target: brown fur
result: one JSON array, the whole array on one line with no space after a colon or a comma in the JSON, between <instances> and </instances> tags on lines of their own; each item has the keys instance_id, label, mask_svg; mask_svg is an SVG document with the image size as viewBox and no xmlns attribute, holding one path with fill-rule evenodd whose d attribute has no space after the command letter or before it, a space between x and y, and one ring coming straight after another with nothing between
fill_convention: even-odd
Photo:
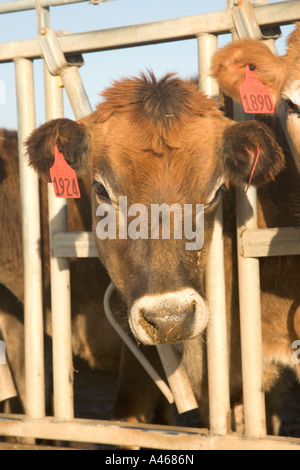
<instances>
[{"instance_id":1,"label":"brown fur","mask_svg":"<svg viewBox=\"0 0 300 470\"><path fill-rule=\"evenodd\" d=\"M285 59L286 70L285 83L287 86L295 80L299 80L300 70L300 23L296 23L297 27L291 34L288 39L288 46L286 56L281 59Z\"/></svg>"},{"instance_id":2,"label":"brown fur","mask_svg":"<svg viewBox=\"0 0 300 470\"><path fill-rule=\"evenodd\" d=\"M215 54L212 60L211 67L211 74L218 79L221 87L227 95L240 102L239 86L244 82L245 78L246 65L255 65L255 71L257 76L264 84L269 86L276 102L281 95L284 83L286 72L285 62L281 57L275 56L265 44L253 39L245 39L235 41L226 46Z\"/></svg>"}]
</instances>

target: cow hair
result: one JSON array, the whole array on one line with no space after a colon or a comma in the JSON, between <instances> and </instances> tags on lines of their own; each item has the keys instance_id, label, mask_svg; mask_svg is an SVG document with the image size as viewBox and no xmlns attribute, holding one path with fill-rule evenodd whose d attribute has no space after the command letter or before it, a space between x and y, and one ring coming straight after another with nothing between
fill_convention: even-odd
<instances>
[{"instance_id":1,"label":"cow hair","mask_svg":"<svg viewBox=\"0 0 300 470\"><path fill-rule=\"evenodd\" d=\"M113 86L105 90L102 94L104 100L98 106L95 114L97 122L104 122L116 113L125 113L129 114L131 121L138 123L152 136L153 151L159 153L166 146L170 148L179 148L178 135L187 118L219 113L215 106L215 101L207 97L199 91L197 84L192 81L183 81L170 72L157 81L153 73L148 70L148 74L142 73L137 77L125 78L120 81L114 81Z\"/></svg>"}]
</instances>

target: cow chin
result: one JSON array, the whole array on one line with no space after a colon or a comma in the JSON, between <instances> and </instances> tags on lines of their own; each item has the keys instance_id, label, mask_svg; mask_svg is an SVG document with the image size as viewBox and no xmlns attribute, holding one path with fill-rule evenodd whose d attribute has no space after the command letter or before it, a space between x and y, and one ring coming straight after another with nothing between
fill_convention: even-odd
<instances>
[{"instance_id":1,"label":"cow chin","mask_svg":"<svg viewBox=\"0 0 300 470\"><path fill-rule=\"evenodd\" d=\"M169 292L161 294L146 295L136 300L132 305L129 316L129 322L132 331L137 340L146 345L154 345L164 343L173 343L182 341L193 338L201 334L206 327L208 322L208 308L203 298L193 288L186 288L173 292Z\"/></svg>"}]
</instances>

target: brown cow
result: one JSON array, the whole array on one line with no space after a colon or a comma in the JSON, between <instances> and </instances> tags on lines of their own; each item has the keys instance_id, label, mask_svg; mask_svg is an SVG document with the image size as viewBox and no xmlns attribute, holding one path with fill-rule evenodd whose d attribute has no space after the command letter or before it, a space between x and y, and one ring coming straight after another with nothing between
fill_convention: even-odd
<instances>
[{"instance_id":1,"label":"brown cow","mask_svg":"<svg viewBox=\"0 0 300 470\"><path fill-rule=\"evenodd\" d=\"M278 142L284 150L286 162L286 168L277 178L275 183L259 189L258 226L262 228L269 227L300 226L299 210L300 190L299 191L300 154L300 22L288 39L287 55L281 56L274 55L264 43L251 39L238 40L226 46L215 54L212 60L211 73L218 81L223 92L237 102L241 102L240 87L246 78L246 66L250 65L261 82L269 88L281 120L277 116L256 115L256 119L266 123L275 133ZM299 313L299 284L300 280L299 265L299 256L263 259L260 263L261 271L263 338L264 358L291 369L295 370L299 381L300 377L297 354L292 347L294 342L299 339ZM279 403L274 404L279 408L273 412L280 416L281 408L291 383L281 384ZM273 424L277 433L281 420L275 420ZM281 371L279 366L274 377ZM283 132L284 126L289 134Z\"/></svg>"},{"instance_id":2,"label":"brown cow","mask_svg":"<svg viewBox=\"0 0 300 470\"><path fill-rule=\"evenodd\" d=\"M297 26L288 39L288 46L286 55L282 56L274 55L264 43L253 39L246 39L235 41L226 46L215 54L212 60L211 72L213 76L217 78L221 87L227 95L239 102L241 101L239 89L240 85L244 82L245 78L246 65L251 65L257 76L264 85L268 86L271 92L276 108L280 108L285 102L287 110L286 123L289 136L292 142L297 166L300 172L300 79L300 22Z\"/></svg>"},{"instance_id":3,"label":"brown cow","mask_svg":"<svg viewBox=\"0 0 300 470\"><path fill-rule=\"evenodd\" d=\"M0 130L0 214L2 225L0 232L0 338L5 341L8 360L23 407L25 407L24 358L23 289L23 278L19 178L17 138L17 132ZM120 341L104 317L103 308L103 296L110 279L98 260L89 259L80 261L71 259L72 303L72 345L74 354L86 359L92 368L105 369L112 371L117 371L120 357ZM50 283L47 208L47 184L41 184L42 228L43 242L42 246L44 285L44 301L47 337L46 336L47 387L49 400L50 388L49 375L51 367L49 336L51 332L50 301L49 287ZM90 185L88 181L81 181L81 189L82 197L78 202L71 201L69 205L69 230L89 230L91 225L90 193ZM19 407L15 409L20 412Z\"/></svg>"},{"instance_id":4,"label":"brown cow","mask_svg":"<svg viewBox=\"0 0 300 470\"><path fill-rule=\"evenodd\" d=\"M256 145L260 147L260 157L251 182L258 186L269 182L273 193L264 192L271 218L276 216L272 208L274 191L277 201L279 194L276 176L284 166L283 154L273 134L265 124L256 121L236 123L226 118L215 106L215 102L198 91L196 84L168 75L159 81L151 74L117 82L103 94L104 100L93 113L81 120L81 124L64 119L52 120L33 132L27 143L30 164L44 177L49 178L49 170L54 161L54 147L56 143L69 164L80 172L88 171L92 175L93 225L100 258L128 308L128 320L132 331L138 342L149 345L167 342L173 343L182 356L198 401L203 423L207 423L206 373L203 358L205 354L203 338L209 315L205 297L205 266L216 212L225 180L243 187L248 183ZM204 204L204 247L191 250L186 249L187 239L173 236L169 239L151 238L152 226L143 231L143 218L139 218L139 225L133 217L143 207L149 215L154 205L164 203L170 208L174 203L183 208L185 204ZM118 402L115 409L115 417L135 421L150 421L153 417L153 406L147 399L147 387L132 365L125 360ZM276 293L278 286L286 285L290 271L287 266L278 273L285 276L283 281L273 281L273 274L278 271L276 260L271 260L271 272L266 266L264 288L271 286L263 302L263 313L267 335L273 333L277 342L281 336L283 327L287 331L286 317L292 300L281 299ZM233 229L230 216L226 230L228 310L233 316L231 338L232 350L232 399L241 400L241 379L236 296L236 279L233 275L231 246L234 242ZM132 221L139 226L139 237L112 237L100 240L98 229L104 219L96 216L102 204L115 210L119 220L123 221L120 198L126 195L128 207L128 229ZM270 388L274 373L274 357L267 347L265 360L266 370L266 386ZM230 192L225 194L227 211L231 216L234 211ZM131 394L128 386L135 384L139 396ZM273 321L270 317L269 308L272 301L274 305ZM290 352L290 340L287 332L286 345ZM175 212L170 227L175 229ZM197 219L194 212L193 223L197 228ZM286 197L280 185L280 196ZM163 215L157 225L163 226ZM120 224L116 223L116 234L120 229ZM287 286L292 290L293 286L290 281ZM289 298L294 299L294 291Z\"/></svg>"}]
</instances>

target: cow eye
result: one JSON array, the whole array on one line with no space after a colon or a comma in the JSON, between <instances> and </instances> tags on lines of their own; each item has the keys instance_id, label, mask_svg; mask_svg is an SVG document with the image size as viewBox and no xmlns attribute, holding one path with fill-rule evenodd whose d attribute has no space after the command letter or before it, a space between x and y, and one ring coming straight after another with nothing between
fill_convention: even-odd
<instances>
[{"instance_id":1,"label":"cow eye","mask_svg":"<svg viewBox=\"0 0 300 470\"><path fill-rule=\"evenodd\" d=\"M289 99L288 100L287 98L286 103L288 107L291 111L299 111L299 110L298 106Z\"/></svg>"},{"instance_id":2,"label":"cow eye","mask_svg":"<svg viewBox=\"0 0 300 470\"><path fill-rule=\"evenodd\" d=\"M109 195L105 188L103 184L96 181L94 181L92 185L98 198L105 201L109 201L110 199Z\"/></svg>"}]
</instances>

